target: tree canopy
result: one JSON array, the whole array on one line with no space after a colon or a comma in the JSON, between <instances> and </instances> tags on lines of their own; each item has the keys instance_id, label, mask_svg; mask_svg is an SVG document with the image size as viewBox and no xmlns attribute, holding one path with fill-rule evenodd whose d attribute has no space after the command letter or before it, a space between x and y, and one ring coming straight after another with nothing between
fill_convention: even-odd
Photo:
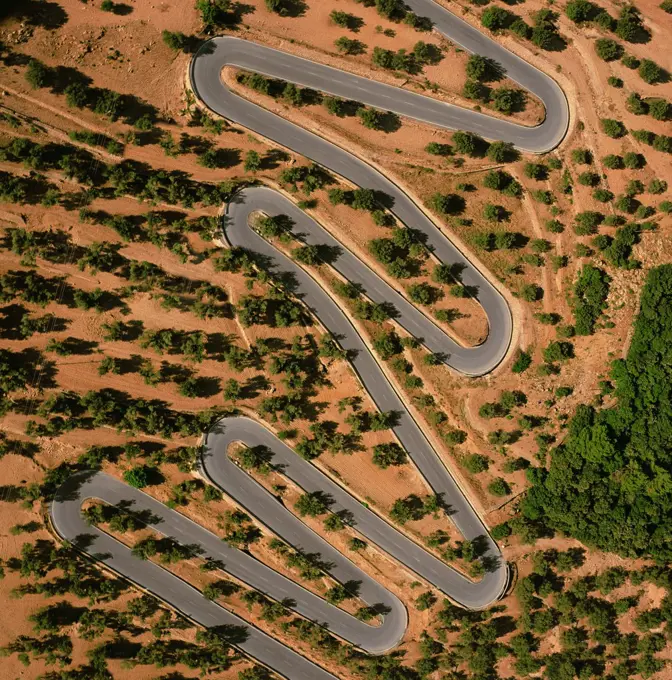
<instances>
[{"instance_id":1,"label":"tree canopy","mask_svg":"<svg viewBox=\"0 0 672 680\"><path fill-rule=\"evenodd\" d=\"M650 271L642 296L639 315L635 323L633 339L626 359L613 362L611 376L615 386L616 405L600 411L589 405L580 405L570 423L566 440L553 452L550 470L535 468L527 471L533 485L522 505L523 513L528 520L539 521L569 534L590 545L626 556L649 556L666 561L672 559L672 549L669 540L672 530L672 481L670 459L670 434L672 430L671 368L672 352L672 265L664 265Z\"/></svg>"}]
</instances>

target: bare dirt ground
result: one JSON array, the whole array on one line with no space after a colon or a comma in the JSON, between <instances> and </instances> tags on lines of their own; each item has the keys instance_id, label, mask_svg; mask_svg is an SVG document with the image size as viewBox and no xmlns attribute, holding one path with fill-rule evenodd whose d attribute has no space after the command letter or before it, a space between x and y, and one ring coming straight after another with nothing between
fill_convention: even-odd
<instances>
[{"instance_id":1,"label":"bare dirt ground","mask_svg":"<svg viewBox=\"0 0 672 680\"><path fill-rule=\"evenodd\" d=\"M569 96L573 122L569 136L553 156L562 159L563 169L550 172L548 181L533 181L524 175L525 162L549 160L526 158L504 167L529 190L523 201L483 188L483 175L493 166L485 159L465 158L463 164L429 155L423 150L430 141L450 142L451 135L404 119L398 132L367 132L356 120L335 118L319 107L294 108L247 93L251 99L345 146L382 169L425 203L436 192L465 194L469 225L454 218L439 219L442 228L479 259L511 296L517 296L526 283L543 287L543 298L533 303L515 300L519 347L531 352L535 365L541 363L541 350L557 336L554 327L541 324L534 314L554 312L571 324L571 288L577 272L589 260L606 266L599 256L576 256L576 245L591 243L573 232L574 215L586 210L613 212L576 180L586 168L571 161L573 149L590 149L604 186L620 196L630 180L671 179L669 156L627 137L615 141L600 132L600 117L622 120L626 127L670 135L669 123L630 113L624 104L629 92L672 99L671 84L648 85L619 62L605 63L595 56L593 42L604 35L595 27L577 27L561 14L558 28L569 44L564 52L543 52L506 34L496 39L558 80ZM468 433L466 442L454 448L440 443L440 452L491 526L515 514L515 498L526 488L525 472L504 473L504 463L519 456L537 463L535 436L540 430L562 437L562 419L594 397L612 359L624 355L646 270L670 259L670 218L656 214L656 230L644 233L633 254L643 264L640 270L607 269L612 277L607 326L588 338L573 338L577 358L563 366L559 375L539 376L534 366L523 375L510 372L511 359L486 379L469 380L423 362L421 349L404 352L424 381L422 390L405 390L411 404L423 393L432 394L452 426ZM131 1L132 13L121 17L78 0L59 0L69 19L58 31L7 21L0 25L0 39L14 51L85 72L97 86L135 95L155 105L168 120L158 126L177 140L184 134L209 140L216 148L236 150L240 160L252 149L267 157L274 148L243 130L229 127L219 136L189 125L184 90L185 55L176 55L160 40L163 28L197 35L201 26L191 3ZM250 0L254 10L245 16L240 36L462 105L474 106L461 97L466 55L436 37L381 19L374 10L349 0L341 0L337 7L361 17L365 23L356 34L334 26L327 17L332 5L311 1L304 17L282 19L265 11L262 0ZM183 363L172 355L160 357L136 344L103 341L101 324L124 318L118 310L99 314L52 304L39 314L53 311L65 320L68 331L2 342L6 348L45 347L49 338L75 337L96 344L91 354L58 358L58 389L81 392L110 386L140 398L164 398L176 409L191 411L222 404L221 392L194 399L182 397L173 383L151 387L136 373L98 376L97 367L103 355L128 360L134 354L155 362ZM67 109L63 96L28 87L22 66L8 65L0 69L0 112L19 118L19 128L1 120L2 144L19 134L41 142L67 142L69 132L87 130L125 140L130 126L107 120L87 110ZM370 447L392 439L388 433L365 433L363 451L350 456L323 454L318 465L383 514L401 495L426 493L427 487L411 464L382 471L371 463ZM123 444L129 439L108 429L75 431L55 439L39 438L40 451L33 460L9 454L0 460L3 485L38 482L46 469L77 458L89 445ZM64 229L77 245L103 240L119 242L117 234L105 227L82 224L62 207L0 205L0 227L34 230ZM234 303L249 292L243 276L214 272L208 261L183 263L173 254L145 243L129 243L120 251L127 257L156 263L169 273L222 285ZM343 206L330 206L323 191L315 193L318 203L311 213L344 243L384 274L367 253L366 241L383 233L368 217ZM476 233L493 227L482 217L486 202L502 205L509 213L508 221L497 226L521 234L524 239L547 239L553 247L539 268L523 260L530 247L485 251L478 247ZM170 159L155 143L126 144L123 157L168 170L187 170L195 180L217 182L244 176L242 163L219 169L202 168L193 152ZM410 79L369 67L372 47L411 49L419 39L443 48L443 61ZM637 3L653 36L648 44L627 44L627 53L653 59L671 71L670 20L654 0ZM147 292L128 300L129 318L142 320L146 329L202 330L205 325L190 313L167 311ZM22 581L10 571L4 581L0 600L7 613L0 628L0 646L32 629L26 616L51 601L35 595L13 600L8 593ZM359 396L369 411L374 407L344 361L325 366L333 388L320 388L316 398L329 404L322 416L346 429L335 404L344 396ZM409 603L420 593L415 577L370 547L354 560ZM0 558L18 555L23 541L49 537L45 529L23 537L10 534L10 526L40 520L37 503L31 511L0 500ZM488 330L481 309L470 300L445 298L436 306L455 308L462 316L447 328L463 344L478 344ZM319 328L291 329L243 328L234 319L207 320L205 331L234 337L241 348L270 335L290 342L297 333L321 334ZM55 265L39 260L38 269L45 277L65 273L78 288L112 290L123 284L115 275L81 273L75 265ZM485 420L477 414L482 403L496 400L502 390L524 390L529 402L510 419ZM532 550L574 547L576 542L558 538L539 542L534 548L507 538L502 548L522 576L530 572ZM488 443L488 435L497 429L513 430L521 413L549 418L549 423L503 448ZM411 623L403 645L409 661L417 660L419 634L431 624L437 610L422 612L409 605ZM199 375L217 380L220 389L231 376L242 381L256 377L254 368L235 373L223 361L207 360L196 367ZM25 426L42 396L34 388L26 411L3 416L2 432L23 439ZM3 660L0 678L37 678L51 669L39 661L25 669L14 655ZM647 165L639 170L606 170L601 158L630 151L645 154ZM91 207L122 215L142 214L151 208L128 198L94 201ZM226 502L214 508L197 499L183 510L213 531ZM636 612L660 605L661 590L646 584L637 608L618 623L623 633L631 631ZM617 565L641 565L591 551L576 577ZM459 539L451 523L429 517L406 528L420 541L440 527ZM368 45L367 55L344 58L335 53L334 40L346 34ZM280 170L305 160L293 156L256 174L255 180L277 185ZM156 670L144 667L127 670L116 660L109 665L116 679L156 677ZM471 475L461 464L468 453L488 455L489 470ZM168 465L166 483L152 491L164 501L171 487L189 477ZM533 125L544 113L533 99L515 120ZM486 488L497 477L504 477L512 488L511 496L496 498ZM0 274L19 267L18 257L5 250L0 254ZM75 663L84 663L89 645L73 632ZM526 19L546 4L531 0L512 9ZM531 190L553 190L554 203L546 206L530 197ZM477 26L482 9L461 2L464 17ZM557 188L565 167L573 180L573 192L565 195ZM260 546L254 554L283 571L284 567L271 552ZM646 206L670 199L670 191L658 196L639 196ZM566 227L561 234L550 233L544 224L556 218ZM553 270L550 255L567 255L568 266ZM51 178L62 191L76 188L56 173ZM544 653L558 650L557 635L544 640ZM195 254L214 245L189 237ZM217 214L215 207L188 211L189 217ZM606 84L609 76L622 78L626 86L619 90ZM555 389L569 384L572 395L555 399ZM193 631L172 631L173 636L193 640ZM632 587L627 585L609 597L629 596ZM511 616L517 613L516 599L506 598ZM1 170L28 172L3 161ZM345 536L325 536L342 548ZM308 422L295 422L299 434L307 432ZM254 410L264 392L244 405ZM478 191L463 191L456 186L471 183ZM428 432L435 431L419 406ZM130 595L110 606L123 608ZM169 447L195 442L176 439ZM370 336L377 328L361 323ZM615 16L617 5L603 2ZM196 582L201 573L183 574ZM236 677L239 666L222 677ZM514 672L502 663L502 675ZM189 679L196 674L178 667ZM118 475L124 466L109 468Z\"/></svg>"}]
</instances>

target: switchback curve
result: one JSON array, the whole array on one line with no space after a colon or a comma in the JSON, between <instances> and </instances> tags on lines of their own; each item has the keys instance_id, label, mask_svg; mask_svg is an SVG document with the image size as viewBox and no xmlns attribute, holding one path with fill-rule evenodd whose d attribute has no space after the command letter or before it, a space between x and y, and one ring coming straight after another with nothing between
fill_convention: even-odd
<instances>
[{"instance_id":1,"label":"switchback curve","mask_svg":"<svg viewBox=\"0 0 672 680\"><path fill-rule=\"evenodd\" d=\"M193 59L190 70L192 86L202 101L216 112L323 165L357 185L384 192L394 199L393 212L403 223L424 232L440 261L461 262L467 265L463 278L465 285L476 286L490 323L491 335L481 347L460 352L458 345L452 348L450 365L466 374L477 375L491 371L502 359L510 343L512 324L509 308L501 296L399 188L357 157L235 95L222 85L220 74L223 65L235 65L350 98L451 129L467 129L491 139L503 139L526 151L545 152L555 147L565 135L569 119L567 100L555 82L430 0L407 0L407 4L420 14L430 17L439 31L468 50L494 58L505 67L508 76L541 98L548 116L540 126L527 128L440 103L360 78L366 97L350 95L348 88L356 83L356 77L345 73L346 91L338 91L334 70L292 56L229 37L215 39ZM86 479L100 481L105 493L74 489L82 480L73 479L61 489L50 511L60 535L71 540L81 533L95 533L97 539L85 549L95 557L106 558L109 565L168 601L183 600L186 607L177 606L205 626L241 621L215 604L205 601L194 589L151 563L117 563L125 549L127 562L130 552L104 533L77 525L82 500L90 495L109 501L110 479L98 473ZM369 364L355 367L381 410L399 410L403 417L396 433L434 489L456 510L455 522L467 539L484 533L483 523L460 491L366 348L356 356ZM206 473L232 495L245 494L245 482L239 479L234 489L228 488L234 473L244 474L229 461L221 447L241 438L248 446L261 439L276 452L289 453L292 464L300 461L266 429L249 419L225 419L207 438L203 465ZM413 569L466 606L476 608L487 605L501 594L506 584L506 566L502 563L475 585L416 546L422 554ZM253 627L243 650L288 677L321 679L335 677ZM372 540L393 554L401 548L375 533L375 523L405 541L409 541L371 512L365 513L349 495L334 484L337 506L358 511L358 527L375 535ZM333 328L327 315L337 319L336 333L343 322L350 324L332 300L322 291L328 302L313 308L327 328ZM314 488L316 469L307 464L300 470L306 490L326 487L324 476ZM254 515L261 516L271 496L256 491L250 503ZM436 581L428 565L433 561L450 575L448 587L443 581L445 574ZM115 490L121 501L138 492L114 480L121 488ZM246 218L251 210L262 209L256 198L239 213ZM345 347L359 337L355 331L353 336L339 334ZM488 536L490 554L499 556L498 548ZM162 585L156 586L158 572L169 576ZM277 193L271 201L276 208L282 199ZM383 100L399 102L397 106L382 105ZM303 291L305 303L312 307L310 296ZM389 406L396 398L403 408ZM302 270L297 273L316 285ZM409 560L408 545L401 550ZM441 109L439 121L432 111ZM297 540L305 541L308 534L304 533ZM245 205L244 199L232 205Z\"/></svg>"}]
</instances>

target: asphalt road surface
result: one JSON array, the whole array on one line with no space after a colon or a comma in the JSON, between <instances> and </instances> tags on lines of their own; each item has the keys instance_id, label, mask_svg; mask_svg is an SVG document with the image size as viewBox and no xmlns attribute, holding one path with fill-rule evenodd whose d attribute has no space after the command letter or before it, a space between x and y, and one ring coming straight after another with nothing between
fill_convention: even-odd
<instances>
[{"instance_id":1,"label":"asphalt road surface","mask_svg":"<svg viewBox=\"0 0 672 680\"><path fill-rule=\"evenodd\" d=\"M148 509L156 516L155 529L185 544L198 544L206 555L223 561L225 570L276 599L293 598L296 611L315 621L326 621L330 630L373 654L395 647L407 625L407 613L402 603L307 527L225 456L226 446L236 441L269 447L275 464L284 465L286 474L307 491L320 490L331 495L333 512L346 512L360 533L466 607L482 608L496 600L507 586L507 568L487 531L356 331L339 307L304 270L291 262L249 228L248 219L251 211L290 215L305 242L338 245L329 234L278 193L260 187L243 190L228 207L226 235L231 243L267 254L282 271L293 271L303 300L345 349L354 350L353 367L379 408L400 415L394 431L436 493L441 494L456 525L467 539L482 538L491 569L479 583L470 581L416 545L301 458L256 421L241 417L223 419L207 436L202 463L203 473L290 544L307 552L316 552L333 565L331 572L340 582L357 581L360 595L367 604L382 604L391 610L379 627L369 626L344 613L240 551L231 548L209 532L141 492L101 473L76 475L61 488L50 510L55 528L64 537L205 626L245 625L249 635L240 648L284 676L297 680L335 678L331 674L204 597L198 591L157 565L135 559L124 545L82 521L80 507L85 498L99 498L109 503L131 501L137 509ZM197 53L191 65L191 82L199 98L216 113L311 159L358 185L387 193L394 201L392 211L403 224L423 232L439 261L464 264L463 284L478 288L478 298L488 317L490 330L487 340L477 348L462 348L355 257L342 249L334 265L347 279L362 284L371 300L392 302L399 312L399 322L431 350L443 353L449 366L467 375L483 375L496 367L509 348L513 323L507 303L410 198L375 169L348 152L231 93L221 82L221 69L227 65L249 69L450 129L470 130L489 139L503 139L526 151L545 152L555 147L567 133L568 107L562 90L549 78L430 0L406 0L411 9L432 19L436 29L464 48L499 61L511 78L543 100L547 116L542 124L531 129L377 83L233 37L215 38Z\"/></svg>"},{"instance_id":2,"label":"asphalt road surface","mask_svg":"<svg viewBox=\"0 0 672 680\"><path fill-rule=\"evenodd\" d=\"M54 527L61 536L120 574L171 605L204 627L240 626L245 628L246 640L235 645L240 649L286 678L293 680L338 680L333 675L217 604L205 598L201 592L157 564L135 558L127 547L109 535L86 523L81 514L81 503L88 498L100 499L112 504L129 503L132 511L149 510L157 519L149 524L160 533L172 537L186 545L198 544L203 550L203 558L223 559L227 571L240 573L241 578L249 582L263 577L264 571L275 579L284 578L237 550L232 550L220 539L187 518L140 491L132 488L109 475L98 473L80 473L67 480L58 491L51 507L51 516ZM331 606L287 579L283 579L288 595L300 590L302 607L312 600L320 601L323 610ZM244 571L246 559L254 564L249 577Z\"/></svg>"}]
</instances>

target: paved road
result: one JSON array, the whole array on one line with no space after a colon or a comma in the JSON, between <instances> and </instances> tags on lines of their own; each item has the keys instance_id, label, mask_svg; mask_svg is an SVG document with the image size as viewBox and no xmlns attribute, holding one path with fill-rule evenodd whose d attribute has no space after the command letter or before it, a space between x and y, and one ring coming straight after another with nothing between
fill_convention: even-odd
<instances>
[{"instance_id":1,"label":"paved road","mask_svg":"<svg viewBox=\"0 0 672 680\"><path fill-rule=\"evenodd\" d=\"M501 64L507 76L537 96L544 104L547 116L540 125L529 127L460 107L307 60L289 53L231 36L217 37L205 43L192 61L190 71L191 82L197 95L208 107L232 121L254 130L344 176L361 186L367 186L371 176L361 176L362 168L355 170L351 153L336 150L332 144L233 93L221 81L221 71L226 66L241 68L297 84L450 130L469 130L488 139L509 141L523 151L542 153L550 151L562 141L568 128L569 110L565 95L555 81L450 13L429 0L415 0L414 4L427 9L423 13L433 15L436 30L460 43L469 51L493 58Z\"/></svg>"},{"instance_id":2,"label":"paved road","mask_svg":"<svg viewBox=\"0 0 672 680\"><path fill-rule=\"evenodd\" d=\"M225 418L207 437L202 472L293 546L320 554L334 565L331 573L340 581L360 580L361 596L368 604L383 603L392 610L379 628L363 624L239 551L231 549L212 534L144 494L100 473L74 477L63 486L50 509L55 527L63 537L79 543L88 552L206 626L244 623L159 566L134 559L126 547L83 522L79 509L84 498L97 497L111 503L129 499L139 508L148 508L162 519L154 528L185 543L199 543L207 555L224 560L226 571L276 598L293 597L298 612L316 621L327 621L331 630L372 653L394 647L406 628L407 616L403 604L297 519L228 459L224 452L231 441L268 446L287 474L304 489L328 491L334 500L332 509L349 511L360 533L470 609L487 606L501 595L507 581L507 566L501 562L478 583L473 583L417 546L298 456L261 425L245 417ZM342 252L334 266L350 280L360 282L374 301L392 301L400 313L400 322L433 351L446 353L448 365L467 375L481 375L493 370L505 355L511 339L512 323L509 309L502 297L398 187L353 155L228 91L219 78L224 65L235 65L435 124L444 128L470 130L488 138L509 141L525 151L544 152L553 148L565 137L569 111L563 93L553 81L430 0L406 0L419 15L430 16L438 30L466 49L498 60L510 77L542 99L548 113L542 126L527 128L386 86L231 37L216 38L197 54L191 65L191 82L200 99L214 111L311 159L360 186L385 192L395 201L392 211L404 224L424 232L437 257L444 262L464 264L463 282L479 289L478 298L488 316L490 331L487 341L477 348L461 348L350 253ZM289 214L308 243L336 243L325 231L280 195L262 187L243 190L229 206L226 234L231 243L265 253L283 270L295 272L304 301L345 347L357 352L352 365L380 409L398 411L401 420L394 431L434 490L451 506L454 522L467 539L485 535L487 554L498 561L499 550L378 365L342 311L311 277L248 228L248 217L251 210ZM322 680L335 677L248 624L249 637L241 649L289 678Z\"/></svg>"},{"instance_id":3,"label":"paved road","mask_svg":"<svg viewBox=\"0 0 672 680\"><path fill-rule=\"evenodd\" d=\"M404 635L408 620L405 606L400 600L304 524L225 455L230 444L236 442L265 447L273 454L272 463L281 466L285 475L306 491L321 491L330 495L332 512L346 512L356 529L366 538L464 606L475 609L489 605L501 595L507 585L508 571L496 544L411 415L352 324L332 298L303 270L248 227L250 210L279 211L290 216L307 243L331 243L329 234L286 198L267 188L256 187L242 190L228 206L225 222L226 237L232 245L244 245L270 259L273 270L293 273L304 303L353 355L352 365L380 410L397 412L399 420L394 432L437 494L441 494L459 531L467 538L483 540L485 554L495 562L480 582L471 581L417 545L302 458L259 423L247 417L224 418L206 436L201 465L204 476L236 500L268 528L296 548L308 553L317 553L332 566L329 573L341 583L358 582L360 597L370 605L381 604L389 609L380 626L373 627L355 619L244 553L226 545L215 535L157 501L103 473L81 474L70 479L60 490L51 508L52 522L60 535L75 543L122 574L158 595L204 626L245 623L219 606L204 599L198 591L156 565L135 559L126 547L84 522L80 510L83 499L98 498L108 503L131 502L135 510L149 510L158 520L150 526L183 544L199 544L205 556L223 561L226 572L278 600L288 597L296 602L294 610L313 621L325 622L330 630L370 653L381 653L396 646ZM400 310L399 323L442 342L443 348L450 339L351 254L344 250L333 265L343 274L367 287L367 294L393 302ZM331 675L252 626L242 649L287 677L320 679Z\"/></svg>"},{"instance_id":4,"label":"paved road","mask_svg":"<svg viewBox=\"0 0 672 680\"><path fill-rule=\"evenodd\" d=\"M292 680L338 680L333 675L217 604L204 598L201 592L156 564L135 558L127 547L109 535L87 525L81 514L81 503L88 498L100 499L112 504L130 501L132 511L148 510L159 519L150 525L164 535L173 537L187 545L199 543L204 551L203 556L223 560L227 569L249 582L261 580L265 571L272 579L284 579L279 574L265 567L240 551L231 549L217 537L185 517L145 494L104 473L81 473L72 477L59 489L50 509L53 524L59 534L114 570L175 607L181 612L206 628L228 625L242 626L246 629L247 639L236 646L260 662L274 669L281 675ZM319 601L322 611L330 605L289 580L283 580L289 596L300 595L299 601L306 607L313 600ZM341 610L331 607L333 616ZM249 575L245 570L246 562L250 569Z\"/></svg>"}]
</instances>

